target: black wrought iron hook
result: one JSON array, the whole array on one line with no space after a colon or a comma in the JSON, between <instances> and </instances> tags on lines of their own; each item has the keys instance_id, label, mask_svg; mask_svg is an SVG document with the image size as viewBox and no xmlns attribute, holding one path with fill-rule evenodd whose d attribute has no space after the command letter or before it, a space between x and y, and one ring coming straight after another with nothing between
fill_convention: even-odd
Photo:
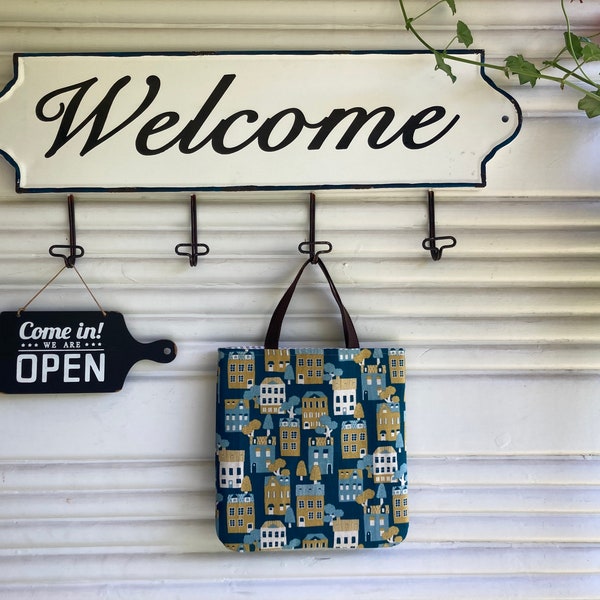
<instances>
[{"instance_id":1,"label":"black wrought iron hook","mask_svg":"<svg viewBox=\"0 0 600 600\"><path fill-rule=\"evenodd\" d=\"M456 238L453 236L436 236L435 219L435 199L433 190L428 190L428 211L429 233L429 237L425 238L422 243L422 247L426 250L430 251L432 259L435 261L441 260L443 250L449 248L456 246L457 242ZM449 243L438 247L435 242L449 239Z\"/></svg>"},{"instance_id":2,"label":"black wrought iron hook","mask_svg":"<svg viewBox=\"0 0 600 600\"><path fill-rule=\"evenodd\" d=\"M73 195L69 195L67 199L69 228L69 245L54 245L49 248L49 254L54 257L62 257L67 268L73 268L77 258L81 258L85 252L83 247L76 244L75 210L74 209L74 199ZM65 249L69 250L69 255L55 251L58 250L57 249Z\"/></svg>"},{"instance_id":3,"label":"black wrought iron hook","mask_svg":"<svg viewBox=\"0 0 600 600\"><path fill-rule=\"evenodd\" d=\"M181 256L188 256L190 266L195 267L198 263L198 257L206 255L210 252L208 245L202 243L198 243L197 220L197 204L196 195L192 194L190 198L191 235L191 243L184 243L178 244L175 248L175 253ZM181 251L182 248L190 248L190 252Z\"/></svg>"},{"instance_id":4,"label":"black wrought iron hook","mask_svg":"<svg viewBox=\"0 0 600 600\"><path fill-rule=\"evenodd\" d=\"M316 208L316 201L315 194L311 192L310 194L309 211L309 241L302 242L297 246L300 253L309 254L310 262L317 265L319 255L322 254L331 252L333 247L329 241L319 240L315 240L316 234L316 226L315 222ZM316 251L316 245L324 245L326 249Z\"/></svg>"}]
</instances>

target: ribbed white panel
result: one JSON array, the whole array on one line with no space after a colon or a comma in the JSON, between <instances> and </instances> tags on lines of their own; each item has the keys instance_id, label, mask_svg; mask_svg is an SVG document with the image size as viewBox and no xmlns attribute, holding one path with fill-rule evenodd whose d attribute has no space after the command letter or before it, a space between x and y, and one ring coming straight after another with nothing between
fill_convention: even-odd
<instances>
[{"instance_id":1,"label":"ribbed white panel","mask_svg":"<svg viewBox=\"0 0 600 600\"><path fill-rule=\"evenodd\" d=\"M189 241L187 194L77 194L78 241L87 251L77 266L105 308L123 312L134 336L142 341L168 337L178 342L179 355L171 365L137 364L119 394L81 396L0 396L0 599L17 600L259 598L400 599L589 599L600 597L600 125L577 114L574 95L542 84L532 91L496 77L520 102L526 115L520 136L490 162L486 189L436 192L438 233L456 235L459 244L435 264L420 247L427 233L425 191L329 191L317 194L317 237L332 241L335 251L325 259L364 342L406 345L408 369L407 406L411 523L408 539L395 550L239 556L222 550L213 526L214 370L218 345L261 342L270 313L301 262L295 246L307 237L307 195L300 193L217 193L198 196L199 238L212 249L195 270L172 252L177 243ZM24 0L0 3L0 87L12 77L12 52L414 48L416 44L403 32L396 0L200 0L103 0ZM15 195L13 168L0 159L0 311L21 307L62 266L46 254L48 246L66 240L66 207L63 195ZM497 60L516 51L537 58L561 43L561 15L558 0L519 1L457 0L460 16L474 28L476 44ZM302 279L282 334L289 343L340 343L336 309L319 274L311 271ZM94 308L75 274L66 271L32 306L37 309ZM577 32L600 29L600 4L568 5ZM447 6L440 6L425 22L427 34L441 46L450 34Z\"/></svg>"}]
</instances>

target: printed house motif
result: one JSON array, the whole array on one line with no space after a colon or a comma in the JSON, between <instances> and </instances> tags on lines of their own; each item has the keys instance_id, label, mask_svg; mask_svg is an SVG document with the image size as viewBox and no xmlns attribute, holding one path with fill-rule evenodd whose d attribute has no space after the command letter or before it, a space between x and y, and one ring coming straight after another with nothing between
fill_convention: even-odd
<instances>
[{"instance_id":1,"label":"printed house motif","mask_svg":"<svg viewBox=\"0 0 600 600\"><path fill-rule=\"evenodd\" d=\"M384 535L389 528L389 516L386 505L377 505L369 507L364 515L364 527L367 541L380 541L385 539Z\"/></svg>"},{"instance_id":2,"label":"printed house motif","mask_svg":"<svg viewBox=\"0 0 600 600\"><path fill-rule=\"evenodd\" d=\"M244 475L244 466L245 450L231 450L223 449L218 453L219 473L219 486L222 488L241 488L242 482Z\"/></svg>"},{"instance_id":3,"label":"printed house motif","mask_svg":"<svg viewBox=\"0 0 600 600\"><path fill-rule=\"evenodd\" d=\"M309 468L312 470L317 464L320 474L333 474L334 458L334 438L312 437L309 440Z\"/></svg>"},{"instance_id":4,"label":"printed house motif","mask_svg":"<svg viewBox=\"0 0 600 600\"><path fill-rule=\"evenodd\" d=\"M275 372L283 373L290 362L290 349L264 349L264 369L266 373Z\"/></svg>"},{"instance_id":5,"label":"printed house motif","mask_svg":"<svg viewBox=\"0 0 600 600\"><path fill-rule=\"evenodd\" d=\"M341 435L341 441L342 457L347 459L360 458L366 456L368 448L367 429L365 420L355 419L354 420L342 422Z\"/></svg>"},{"instance_id":6,"label":"printed house motif","mask_svg":"<svg viewBox=\"0 0 600 600\"><path fill-rule=\"evenodd\" d=\"M277 550L285 547L287 543L287 537L285 525L281 521L274 520L270 521L266 521L260 528L260 550Z\"/></svg>"},{"instance_id":7,"label":"printed house motif","mask_svg":"<svg viewBox=\"0 0 600 600\"><path fill-rule=\"evenodd\" d=\"M408 505L406 451L404 441L404 353L402 349L258 349L221 349L218 370L217 432L215 457L217 534L227 548L242 552L369 548L393 545L405 539L408 529Z\"/></svg>"},{"instance_id":8,"label":"printed house motif","mask_svg":"<svg viewBox=\"0 0 600 600\"><path fill-rule=\"evenodd\" d=\"M225 399L225 432L241 432L243 427L249 423L250 403L248 399Z\"/></svg>"},{"instance_id":9,"label":"printed house motif","mask_svg":"<svg viewBox=\"0 0 600 600\"><path fill-rule=\"evenodd\" d=\"M302 541L302 549L324 549L328 547L328 540L325 535L316 533L307 535Z\"/></svg>"},{"instance_id":10,"label":"printed house motif","mask_svg":"<svg viewBox=\"0 0 600 600\"><path fill-rule=\"evenodd\" d=\"M329 405L327 397L323 392L309 392L304 396L302 398L302 429L316 429L320 424L321 417L329 415Z\"/></svg>"},{"instance_id":11,"label":"printed house motif","mask_svg":"<svg viewBox=\"0 0 600 600\"><path fill-rule=\"evenodd\" d=\"M364 486L363 481L363 474L362 469L343 469L338 471L338 498L339 502L354 502L359 495L363 493Z\"/></svg>"},{"instance_id":12,"label":"printed house motif","mask_svg":"<svg viewBox=\"0 0 600 600\"><path fill-rule=\"evenodd\" d=\"M357 381L355 378L349 378L345 379L341 378L336 378L331 382L333 393L333 397L334 415L353 415L355 410L357 401L356 397Z\"/></svg>"},{"instance_id":13,"label":"printed house motif","mask_svg":"<svg viewBox=\"0 0 600 600\"><path fill-rule=\"evenodd\" d=\"M309 349L296 350L296 383L304 385L313 385L323 383L324 351L321 349Z\"/></svg>"},{"instance_id":14,"label":"printed house motif","mask_svg":"<svg viewBox=\"0 0 600 600\"><path fill-rule=\"evenodd\" d=\"M386 369L385 365L378 364L374 365L370 364L364 366L361 377L362 378L363 398L365 400L375 401L380 400L380 394L387 387Z\"/></svg>"},{"instance_id":15,"label":"printed house motif","mask_svg":"<svg viewBox=\"0 0 600 600\"><path fill-rule=\"evenodd\" d=\"M395 481L395 475L398 469L397 458L397 451L391 446L378 447L373 456L373 477L375 483L388 482Z\"/></svg>"},{"instance_id":16,"label":"printed house motif","mask_svg":"<svg viewBox=\"0 0 600 600\"><path fill-rule=\"evenodd\" d=\"M338 362L351 362L355 360L355 357L362 351L358 348L349 349L345 348L340 348L342 349L338 349Z\"/></svg>"},{"instance_id":17,"label":"printed house motif","mask_svg":"<svg viewBox=\"0 0 600 600\"><path fill-rule=\"evenodd\" d=\"M282 379L278 377L271 377L263 380L260 385L260 392L259 399L260 413L265 414L269 413L274 414L282 413L282 406L286 400L286 390L285 385Z\"/></svg>"},{"instance_id":18,"label":"printed house motif","mask_svg":"<svg viewBox=\"0 0 600 600\"><path fill-rule=\"evenodd\" d=\"M281 456L300 456L301 446L301 440L300 421L295 418L281 418L279 421L280 445L280 450Z\"/></svg>"},{"instance_id":19,"label":"printed house motif","mask_svg":"<svg viewBox=\"0 0 600 600\"><path fill-rule=\"evenodd\" d=\"M393 489L393 520L395 524L408 524L408 491L406 487L396 486Z\"/></svg>"},{"instance_id":20,"label":"printed house motif","mask_svg":"<svg viewBox=\"0 0 600 600\"><path fill-rule=\"evenodd\" d=\"M264 473L269 472L269 465L274 461L276 448L275 441L275 437L261 436L256 436L252 438L252 443L250 447L251 466L250 471L253 473Z\"/></svg>"},{"instance_id":21,"label":"printed house motif","mask_svg":"<svg viewBox=\"0 0 600 600\"><path fill-rule=\"evenodd\" d=\"M228 381L228 387L234 389L249 389L254 385L255 377L255 356L253 352L229 352L227 365Z\"/></svg>"},{"instance_id":22,"label":"printed house motif","mask_svg":"<svg viewBox=\"0 0 600 600\"><path fill-rule=\"evenodd\" d=\"M314 527L323 525L324 509L325 487L323 484L301 484L296 486L296 511L297 525L300 527Z\"/></svg>"},{"instance_id":23,"label":"printed house motif","mask_svg":"<svg viewBox=\"0 0 600 600\"><path fill-rule=\"evenodd\" d=\"M400 408L398 404L391 404L383 403L378 406L377 415L377 439L381 441L395 441L401 433L400 428Z\"/></svg>"},{"instance_id":24,"label":"printed house motif","mask_svg":"<svg viewBox=\"0 0 600 600\"><path fill-rule=\"evenodd\" d=\"M357 548L359 543L359 519L338 519L333 523L334 539L333 548L350 549Z\"/></svg>"},{"instance_id":25,"label":"printed house motif","mask_svg":"<svg viewBox=\"0 0 600 600\"><path fill-rule=\"evenodd\" d=\"M389 349L388 354L390 379L390 383L395 384L405 384L405 371L404 367L405 359L405 354L403 349Z\"/></svg>"},{"instance_id":26,"label":"printed house motif","mask_svg":"<svg viewBox=\"0 0 600 600\"><path fill-rule=\"evenodd\" d=\"M254 496L251 494L232 494L228 495L226 508L227 514L227 527L228 533L247 533L253 530L255 526L255 507Z\"/></svg>"},{"instance_id":27,"label":"printed house motif","mask_svg":"<svg viewBox=\"0 0 600 600\"><path fill-rule=\"evenodd\" d=\"M278 476L274 475L265 478L264 487L264 506L268 515L285 515L287 509L290 505L291 499L290 476Z\"/></svg>"}]
</instances>

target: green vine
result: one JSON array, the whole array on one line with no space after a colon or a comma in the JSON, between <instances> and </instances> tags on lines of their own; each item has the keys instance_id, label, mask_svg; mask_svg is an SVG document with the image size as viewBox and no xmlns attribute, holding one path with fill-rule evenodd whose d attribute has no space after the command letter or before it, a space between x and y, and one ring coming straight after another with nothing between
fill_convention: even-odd
<instances>
[{"instance_id":1,"label":"green vine","mask_svg":"<svg viewBox=\"0 0 600 600\"><path fill-rule=\"evenodd\" d=\"M460 62L490 69L503 71L507 77L517 76L521 85L529 84L533 88L539 80L551 81L559 85L561 89L568 87L583 95L578 103L578 109L584 111L589 118L600 117L600 84L592 79L583 66L600 60L600 46L592 40L600 36L600 32L590 36L579 36L573 33L564 0L559 0L566 27L563 36L563 46L553 59L543 61L539 66L524 58L522 54L508 56L501 65L469 59L462 55L450 53L449 49L456 42L468 48L473 44L473 36L469 27L461 20L456 21L456 33L443 49L436 49L424 38L415 25L418 20L440 5L446 5L451 9L452 15L456 14L456 0L436 0L426 10L415 16L409 16L405 0L398 0L406 29L428 50L435 56L435 69L442 71L455 82L456 78L451 67L451 61ZM547 72L552 69L559 72L559 76ZM565 67L565 61L570 61L570 65Z\"/></svg>"}]
</instances>

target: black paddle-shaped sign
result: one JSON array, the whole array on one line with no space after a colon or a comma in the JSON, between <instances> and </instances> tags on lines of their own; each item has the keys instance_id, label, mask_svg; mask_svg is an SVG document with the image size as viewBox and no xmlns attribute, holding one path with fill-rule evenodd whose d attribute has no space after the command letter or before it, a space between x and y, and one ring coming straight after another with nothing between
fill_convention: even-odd
<instances>
[{"instance_id":1,"label":"black paddle-shaped sign","mask_svg":"<svg viewBox=\"0 0 600 600\"><path fill-rule=\"evenodd\" d=\"M13 394L78 393L97 393L112 392L120 390L130 369L136 362L146 359L162 363L170 363L176 356L176 346L171 340L161 340L146 344L136 341L128 330L123 315L117 312L83 311L26 311L0 313L0 392Z\"/></svg>"}]
</instances>

